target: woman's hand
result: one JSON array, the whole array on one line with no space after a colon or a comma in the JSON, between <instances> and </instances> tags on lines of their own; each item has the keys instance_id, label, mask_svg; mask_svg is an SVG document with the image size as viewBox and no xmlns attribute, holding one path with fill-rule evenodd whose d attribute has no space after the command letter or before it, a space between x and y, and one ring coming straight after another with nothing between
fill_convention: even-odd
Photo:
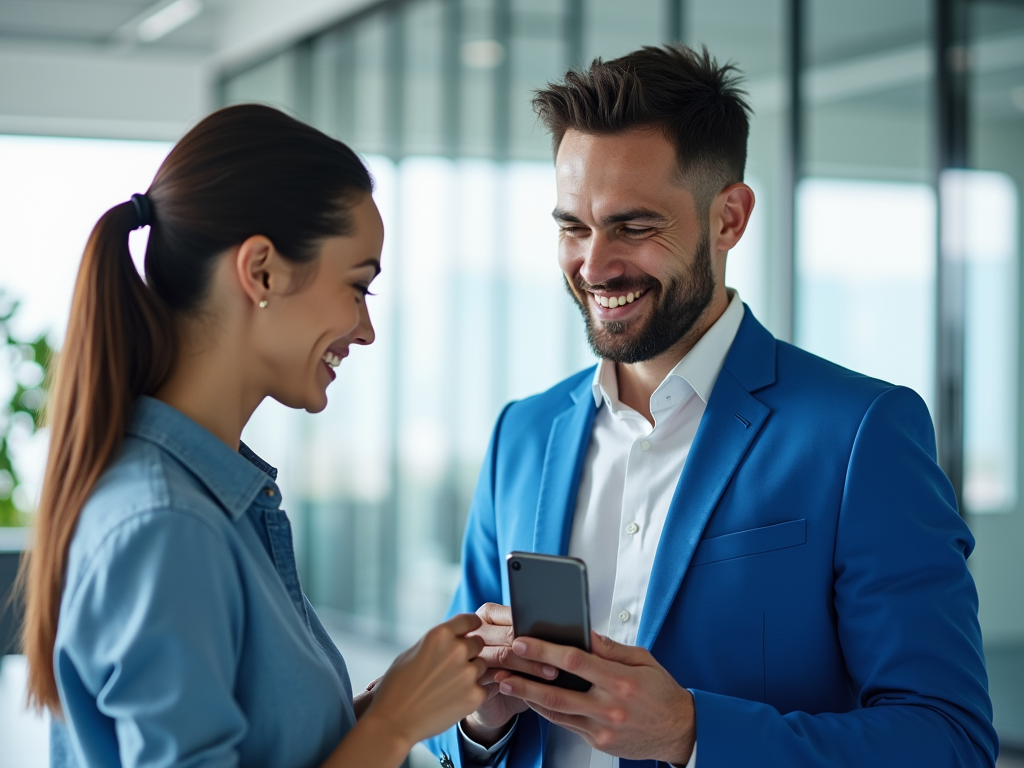
<instances>
[{"instance_id":1,"label":"woman's hand","mask_svg":"<svg viewBox=\"0 0 1024 768\"><path fill-rule=\"evenodd\" d=\"M448 728L478 708L487 695L479 681L486 669L486 663L478 657L485 643L481 638L466 636L481 626L480 618L471 614L457 616L431 630L414 646L399 656L386 673L355 698L357 723L339 744L321 768L341 768L356 765L366 768L398 768L415 744Z\"/></svg>"},{"instance_id":2,"label":"woman's hand","mask_svg":"<svg viewBox=\"0 0 1024 768\"><path fill-rule=\"evenodd\" d=\"M354 696L353 705L357 721L366 712L373 700L374 694L376 687L383 678L379 677L374 680L362 691Z\"/></svg>"},{"instance_id":3,"label":"woman's hand","mask_svg":"<svg viewBox=\"0 0 1024 768\"><path fill-rule=\"evenodd\" d=\"M410 749L416 743L445 730L479 708L488 694L478 681L488 667L479 655L484 646L483 638L465 636L482 626L480 618L472 614L463 614L433 628L414 646L399 656L373 690L372 702L361 719L379 721L405 737Z\"/></svg>"}]
</instances>

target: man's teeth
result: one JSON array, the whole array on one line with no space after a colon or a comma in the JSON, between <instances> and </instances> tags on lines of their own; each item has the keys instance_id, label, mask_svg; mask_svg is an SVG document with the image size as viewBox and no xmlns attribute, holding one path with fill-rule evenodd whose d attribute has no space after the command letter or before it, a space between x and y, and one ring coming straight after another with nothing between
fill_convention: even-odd
<instances>
[{"instance_id":1,"label":"man's teeth","mask_svg":"<svg viewBox=\"0 0 1024 768\"><path fill-rule=\"evenodd\" d=\"M641 291L631 292L621 296L615 296L611 297L595 295L595 298L601 306L609 308L615 308L632 302L639 298L644 292L642 289Z\"/></svg>"},{"instance_id":2,"label":"man's teeth","mask_svg":"<svg viewBox=\"0 0 1024 768\"><path fill-rule=\"evenodd\" d=\"M322 360L327 364L333 368L335 368L339 366L342 360L342 358L329 351L323 355Z\"/></svg>"}]
</instances>

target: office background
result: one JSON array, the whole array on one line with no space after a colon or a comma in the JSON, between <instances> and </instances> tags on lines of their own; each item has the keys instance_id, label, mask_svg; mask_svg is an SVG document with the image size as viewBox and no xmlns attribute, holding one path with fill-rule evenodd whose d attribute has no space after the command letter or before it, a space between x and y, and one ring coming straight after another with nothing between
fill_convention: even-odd
<instances>
[{"instance_id":1,"label":"office background","mask_svg":"<svg viewBox=\"0 0 1024 768\"><path fill-rule=\"evenodd\" d=\"M978 585L998 730L1006 746L1024 755L1024 511L1021 499L1021 270L1024 173L1024 1L1006 0L390 0L381 3L230 1L0 2L0 151L0 288L23 305L11 328L25 339L47 330L57 346L76 264L87 229L104 208L144 188L172 139L216 105L257 101L281 107L352 145L369 162L387 230L383 272L370 303L379 341L345 361L324 414L313 416L262 405L243 438L279 468L307 594L341 636L372 654L410 641L442 616L456 579L462 526L493 420L504 402L540 391L593 361L556 263L550 142L529 109L531 92L571 67L670 40L703 45L744 72L753 112L747 177L759 200L747 235L730 257L726 278L773 333L848 367L915 388L927 401L937 428L941 464L953 481L979 545L970 563ZM15 424L10 445L25 482L11 494L28 511L45 437ZM144 39L155 13L175 10L185 21L153 40ZM7 381L34 381L35 368L7 371Z\"/></svg>"}]
</instances>

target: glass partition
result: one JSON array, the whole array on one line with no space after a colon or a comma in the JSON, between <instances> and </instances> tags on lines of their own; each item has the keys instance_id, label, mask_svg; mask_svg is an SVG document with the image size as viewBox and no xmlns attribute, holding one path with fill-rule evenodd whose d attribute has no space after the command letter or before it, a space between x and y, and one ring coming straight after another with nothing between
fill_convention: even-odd
<instances>
[{"instance_id":1,"label":"glass partition","mask_svg":"<svg viewBox=\"0 0 1024 768\"><path fill-rule=\"evenodd\" d=\"M1021 457L1019 447L1021 408L1020 308L1024 162L1024 2L987 0L966 3L967 44L964 48L966 76L966 168L947 171L942 180L944 205L949 211L942 236L964 265L964 502L978 545L971 565L978 587L996 724L1004 750L1024 751L1024 516L1020 503Z\"/></svg>"},{"instance_id":2,"label":"glass partition","mask_svg":"<svg viewBox=\"0 0 1024 768\"><path fill-rule=\"evenodd\" d=\"M801 78L805 104L803 173L796 191L796 341L802 347L845 366L916 390L934 411L936 202L933 183L931 48L931 2L912 0L895 4L882 0L848 3L835 0L811 0L807 3L805 65Z\"/></svg>"},{"instance_id":3,"label":"glass partition","mask_svg":"<svg viewBox=\"0 0 1024 768\"><path fill-rule=\"evenodd\" d=\"M761 283L772 253L771 205L780 194L776 147L784 108L763 84L781 78L782 1L687 2L650 0L635 4L566 0L408 0L379 7L313 37L272 60L226 78L222 91L227 102L258 100L283 106L363 152L371 168L387 232L382 275L368 304L378 333L374 346L356 350L332 387L327 412L312 418L265 402L246 431L245 440L281 469L282 488L297 529L297 552L309 597L335 621L374 635L411 637L442 616L455 586L464 521L493 423L504 403L539 392L594 362L557 265L551 144L529 105L534 90L563 75L569 65L598 56L609 58L673 38L671 19L690 42L707 42L720 59L733 59L757 86L749 178L758 195L758 210L729 275L757 313L770 301ZM730 20L738 14L751 18L745 38L729 38Z\"/></svg>"},{"instance_id":4,"label":"glass partition","mask_svg":"<svg viewBox=\"0 0 1024 768\"><path fill-rule=\"evenodd\" d=\"M752 111L745 181L754 189L757 202L744 237L727 258L726 282L736 289L758 319L777 335L785 337L788 333L780 321L781 307L771 287L779 281L780 254L790 247L784 240L780 219L788 208L786 201L790 194L788 173L784 167L787 155L785 145L789 104L785 98L786 59L785 44L787 35L784 25L787 9L785 0L700 0L683 3L682 37L692 48L704 45L720 60L734 63L745 76L745 88Z\"/></svg>"}]
</instances>

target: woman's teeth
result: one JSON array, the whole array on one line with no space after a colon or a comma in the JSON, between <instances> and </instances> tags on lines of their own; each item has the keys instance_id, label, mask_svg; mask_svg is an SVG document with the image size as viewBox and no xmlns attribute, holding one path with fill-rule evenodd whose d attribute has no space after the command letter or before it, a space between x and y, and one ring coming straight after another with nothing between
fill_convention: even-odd
<instances>
[{"instance_id":1,"label":"woman's teeth","mask_svg":"<svg viewBox=\"0 0 1024 768\"><path fill-rule=\"evenodd\" d=\"M335 368L339 366L342 360L342 358L329 351L323 355L322 359L325 363L333 368Z\"/></svg>"},{"instance_id":2,"label":"woman's teeth","mask_svg":"<svg viewBox=\"0 0 1024 768\"><path fill-rule=\"evenodd\" d=\"M621 296L615 296L611 297L594 295L595 298L601 306L609 308L615 308L632 302L639 298L646 291L642 290L641 291L631 292Z\"/></svg>"}]
</instances>

